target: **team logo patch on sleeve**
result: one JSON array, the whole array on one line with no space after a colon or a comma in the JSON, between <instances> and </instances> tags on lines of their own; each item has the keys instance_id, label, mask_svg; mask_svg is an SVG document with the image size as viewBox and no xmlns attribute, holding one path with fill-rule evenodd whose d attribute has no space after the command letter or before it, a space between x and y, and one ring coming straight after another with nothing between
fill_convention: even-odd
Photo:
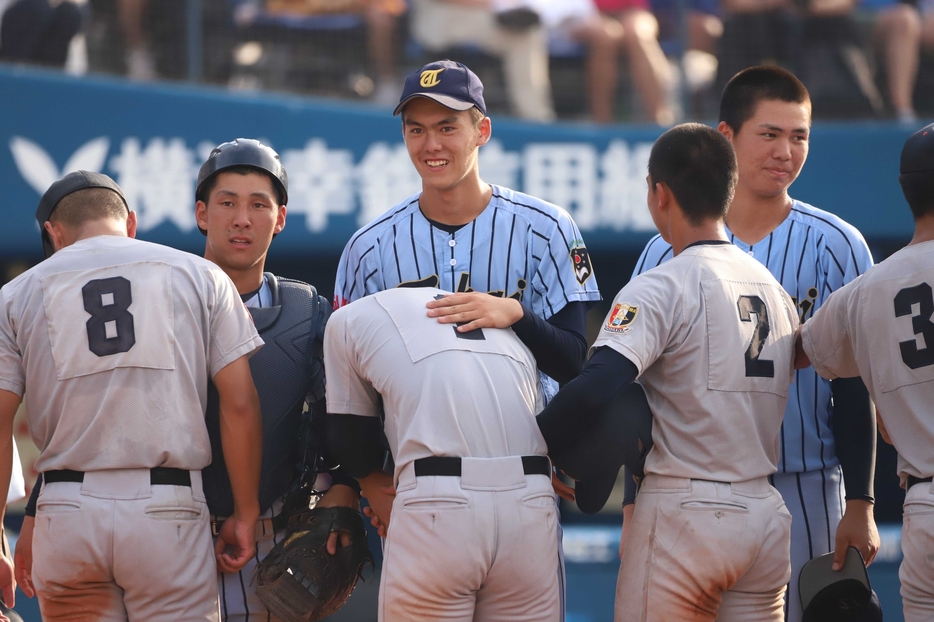
<instances>
[{"instance_id":1,"label":"team logo patch on sleeve","mask_svg":"<svg viewBox=\"0 0 934 622\"><path fill-rule=\"evenodd\" d=\"M578 282L582 285L592 276L592 268L587 249L582 246L571 250L570 254L575 275Z\"/></svg>"},{"instance_id":2,"label":"team logo patch on sleeve","mask_svg":"<svg viewBox=\"0 0 934 622\"><path fill-rule=\"evenodd\" d=\"M625 333L630 330L630 326L636 317L638 312L638 307L623 303L617 303L614 308L608 319L604 329L611 332Z\"/></svg>"}]
</instances>

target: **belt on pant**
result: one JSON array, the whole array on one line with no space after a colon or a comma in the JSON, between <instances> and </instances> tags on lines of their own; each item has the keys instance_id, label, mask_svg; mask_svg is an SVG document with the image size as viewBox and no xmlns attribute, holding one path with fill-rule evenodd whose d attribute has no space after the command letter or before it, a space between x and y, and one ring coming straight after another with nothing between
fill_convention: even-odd
<instances>
[{"instance_id":1,"label":"belt on pant","mask_svg":"<svg viewBox=\"0 0 934 622\"><path fill-rule=\"evenodd\" d=\"M909 475L907 477L907 486L906 490L909 489L916 484L925 483L931 483L934 479L934 478L930 477L924 478L919 478Z\"/></svg>"},{"instance_id":2,"label":"belt on pant","mask_svg":"<svg viewBox=\"0 0 934 622\"><path fill-rule=\"evenodd\" d=\"M158 467L150 469L150 485L171 485L191 487L191 477L189 471L175 468ZM45 483L67 482L80 483L84 481L85 472L66 469L64 470L54 470L43 472L43 479Z\"/></svg>"},{"instance_id":3,"label":"belt on pant","mask_svg":"<svg viewBox=\"0 0 934 622\"><path fill-rule=\"evenodd\" d=\"M457 457L439 457L435 456L414 460L414 469L416 477L423 476L461 476L462 470L462 459ZM539 455L521 457L523 470L526 475L537 474L551 476L552 472L550 461L548 457Z\"/></svg>"}]
</instances>

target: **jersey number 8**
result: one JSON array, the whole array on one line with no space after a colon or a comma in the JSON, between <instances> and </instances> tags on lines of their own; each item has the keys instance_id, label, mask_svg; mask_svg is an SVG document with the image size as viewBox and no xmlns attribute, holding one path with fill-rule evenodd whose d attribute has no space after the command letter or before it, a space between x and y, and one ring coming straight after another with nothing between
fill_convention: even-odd
<instances>
[{"instance_id":1,"label":"jersey number 8","mask_svg":"<svg viewBox=\"0 0 934 622\"><path fill-rule=\"evenodd\" d=\"M84 308L91 316L86 323L89 348L94 354L101 357L129 351L135 344L134 317L128 310L132 302L131 285L130 281L122 277L92 280L85 284L82 289Z\"/></svg>"}]
</instances>

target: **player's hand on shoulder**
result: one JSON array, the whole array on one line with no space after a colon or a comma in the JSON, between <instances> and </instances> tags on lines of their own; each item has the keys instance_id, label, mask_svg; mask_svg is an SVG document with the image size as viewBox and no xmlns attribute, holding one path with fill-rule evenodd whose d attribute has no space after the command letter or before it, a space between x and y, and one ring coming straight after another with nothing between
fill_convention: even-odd
<instances>
[{"instance_id":1,"label":"player's hand on shoulder","mask_svg":"<svg viewBox=\"0 0 934 622\"><path fill-rule=\"evenodd\" d=\"M870 565L878 552L881 543L880 538L875 522L873 512L873 504L867 501L854 499L846 502L846 509L843 517L837 527L834 555L834 570L838 570L844 564L847 547L852 546L857 548L861 554L866 565Z\"/></svg>"},{"instance_id":2,"label":"player's hand on shoulder","mask_svg":"<svg viewBox=\"0 0 934 622\"><path fill-rule=\"evenodd\" d=\"M225 573L235 573L245 566L255 553L255 530L256 520L244 520L234 516L225 520L219 531L215 546L215 551L218 569Z\"/></svg>"},{"instance_id":3,"label":"player's hand on shoulder","mask_svg":"<svg viewBox=\"0 0 934 622\"><path fill-rule=\"evenodd\" d=\"M32 557L32 544L35 521L35 517L25 515L20 532L17 538L14 555L15 575L15 579L23 593L29 598L35 597L35 592L31 577Z\"/></svg>"},{"instance_id":4,"label":"player's hand on shoulder","mask_svg":"<svg viewBox=\"0 0 934 622\"><path fill-rule=\"evenodd\" d=\"M440 323L456 323L458 332L466 332L480 328L508 328L520 320L524 313L522 306L516 299L503 298L480 292L468 292L451 294L437 300L428 301L427 305L429 317L437 318Z\"/></svg>"}]
</instances>

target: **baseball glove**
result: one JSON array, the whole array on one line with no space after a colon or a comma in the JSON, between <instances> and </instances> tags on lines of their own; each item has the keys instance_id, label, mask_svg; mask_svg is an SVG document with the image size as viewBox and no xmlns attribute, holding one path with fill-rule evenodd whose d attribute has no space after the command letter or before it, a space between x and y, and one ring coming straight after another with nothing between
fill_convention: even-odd
<instances>
[{"instance_id":1,"label":"baseball glove","mask_svg":"<svg viewBox=\"0 0 934 622\"><path fill-rule=\"evenodd\" d=\"M366 529L361 514L354 509L343 507L313 508L289 526L284 537L257 566L254 578L257 582L257 595L272 614L286 622L316 622L334 613L345 604L364 568L374 560L366 543ZM348 532L352 540L349 546L340 547L335 555L330 555L326 548L328 537L334 531Z\"/></svg>"}]
</instances>

